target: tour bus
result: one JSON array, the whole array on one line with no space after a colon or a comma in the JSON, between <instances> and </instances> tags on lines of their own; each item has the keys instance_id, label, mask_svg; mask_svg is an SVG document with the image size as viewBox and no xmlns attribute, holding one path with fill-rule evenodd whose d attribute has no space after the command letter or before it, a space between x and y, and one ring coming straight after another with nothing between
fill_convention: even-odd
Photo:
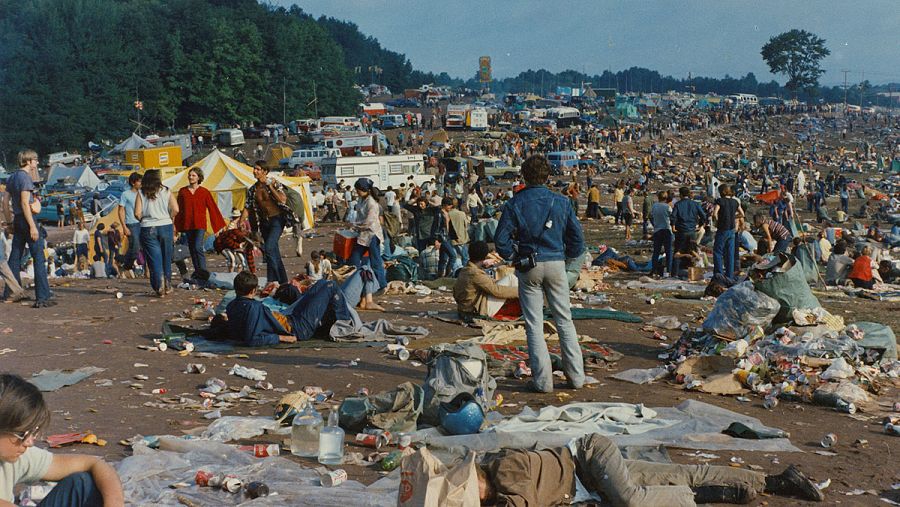
<instances>
[{"instance_id":1,"label":"tour bus","mask_svg":"<svg viewBox=\"0 0 900 507\"><path fill-rule=\"evenodd\" d=\"M729 95L728 98L731 102L733 107L738 108L748 106L754 106L758 105L758 96L751 94L735 94L733 95Z\"/></svg>"},{"instance_id":2,"label":"tour bus","mask_svg":"<svg viewBox=\"0 0 900 507\"><path fill-rule=\"evenodd\" d=\"M231 128L233 129L222 129L216 132L216 140L219 145L224 146L232 146L243 145L245 141L243 132L239 129Z\"/></svg>"},{"instance_id":3,"label":"tour bus","mask_svg":"<svg viewBox=\"0 0 900 507\"><path fill-rule=\"evenodd\" d=\"M320 165L324 159L338 157L342 156L340 149L332 148L317 147L315 148L304 148L293 151L288 161L288 165L291 169L311 163L314 165Z\"/></svg>"},{"instance_id":4,"label":"tour bus","mask_svg":"<svg viewBox=\"0 0 900 507\"><path fill-rule=\"evenodd\" d=\"M466 125L469 130L476 131L483 131L488 129L488 115L486 109L482 108L475 108L468 111L466 118Z\"/></svg>"},{"instance_id":5,"label":"tour bus","mask_svg":"<svg viewBox=\"0 0 900 507\"><path fill-rule=\"evenodd\" d=\"M381 116L380 119L382 123L382 128L386 129L393 128L399 128L404 127L406 123L404 115L398 114L387 114Z\"/></svg>"},{"instance_id":6,"label":"tour bus","mask_svg":"<svg viewBox=\"0 0 900 507\"><path fill-rule=\"evenodd\" d=\"M547 109L545 118L554 120L559 128L566 128L580 123L581 113L577 108L569 107L557 107L553 108Z\"/></svg>"},{"instance_id":7,"label":"tour bus","mask_svg":"<svg viewBox=\"0 0 900 507\"><path fill-rule=\"evenodd\" d=\"M555 175L578 169L579 157L576 151L556 151L547 154L547 158Z\"/></svg>"},{"instance_id":8,"label":"tour bus","mask_svg":"<svg viewBox=\"0 0 900 507\"><path fill-rule=\"evenodd\" d=\"M409 177L417 184L432 180L432 176L425 172L425 160L423 155L383 155L381 156L355 157L332 157L324 159L321 165L322 171L322 178L325 186L333 186L340 182L345 186L353 186L357 179L365 177L371 179L379 189L384 190L389 186L399 188L400 184L409 183Z\"/></svg>"}]
</instances>

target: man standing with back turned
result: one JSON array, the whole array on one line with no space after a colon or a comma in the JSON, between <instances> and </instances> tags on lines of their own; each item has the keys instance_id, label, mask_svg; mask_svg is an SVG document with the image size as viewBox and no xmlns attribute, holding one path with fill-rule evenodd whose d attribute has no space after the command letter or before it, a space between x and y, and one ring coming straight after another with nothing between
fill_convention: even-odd
<instances>
[{"instance_id":1,"label":"man standing with back turned","mask_svg":"<svg viewBox=\"0 0 900 507\"><path fill-rule=\"evenodd\" d=\"M519 299L526 325L526 333L533 379L532 389L539 392L553 392L552 365L543 332L543 302L545 294L559 334L564 372L571 388L580 389L584 382L583 360L571 314L568 283L565 270L566 260L580 256L585 250L582 229L569 199L551 191L545 186L550 174L550 164L544 156L536 155L528 158L521 168L527 186L504 205L495 236L497 251L504 259L511 260L516 268L519 285Z\"/></svg>"}]
</instances>

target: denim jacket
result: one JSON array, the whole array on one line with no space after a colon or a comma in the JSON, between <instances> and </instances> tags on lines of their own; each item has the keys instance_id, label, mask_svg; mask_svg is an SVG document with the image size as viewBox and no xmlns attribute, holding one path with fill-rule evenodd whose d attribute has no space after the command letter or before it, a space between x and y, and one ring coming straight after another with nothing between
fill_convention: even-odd
<instances>
[{"instance_id":1,"label":"denim jacket","mask_svg":"<svg viewBox=\"0 0 900 507\"><path fill-rule=\"evenodd\" d=\"M551 191L545 185L527 187L519 192L505 204L495 235L495 244L498 252L504 259L512 260L521 245L533 251L537 262L556 261L579 257L586 250L582 229L569 199L562 195Z\"/></svg>"}]
</instances>

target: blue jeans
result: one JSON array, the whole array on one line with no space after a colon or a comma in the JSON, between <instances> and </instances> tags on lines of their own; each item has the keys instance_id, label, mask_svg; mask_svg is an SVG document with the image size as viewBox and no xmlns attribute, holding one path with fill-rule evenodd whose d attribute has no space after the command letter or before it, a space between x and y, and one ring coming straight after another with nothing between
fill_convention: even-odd
<instances>
[{"instance_id":1,"label":"blue jeans","mask_svg":"<svg viewBox=\"0 0 900 507\"><path fill-rule=\"evenodd\" d=\"M532 370L535 389L542 392L553 392L552 365L543 330L544 315L543 306L545 295L559 334L559 339L563 370L573 388L582 388L584 380L583 358L575 327L571 318L570 295L564 261L537 262L535 267L524 273L517 271L519 300L525 322L530 366Z\"/></svg>"},{"instance_id":2,"label":"blue jeans","mask_svg":"<svg viewBox=\"0 0 900 507\"><path fill-rule=\"evenodd\" d=\"M263 237L264 242L263 247L264 260L266 264L267 281L277 281L282 284L288 282L288 277L281 256L279 246L279 241L286 224L286 219L284 215L277 215L260 224L260 231Z\"/></svg>"},{"instance_id":3,"label":"blue jeans","mask_svg":"<svg viewBox=\"0 0 900 507\"><path fill-rule=\"evenodd\" d=\"M309 340L314 336L319 328L324 327L330 328L336 320L351 320L359 323L359 318L355 311L350 306L342 291L334 281L322 280L317 282L305 292L290 306L285 310L284 314L289 316L291 322L292 332L299 340ZM355 273L351 278L358 277Z\"/></svg>"},{"instance_id":4,"label":"blue jeans","mask_svg":"<svg viewBox=\"0 0 900 507\"><path fill-rule=\"evenodd\" d=\"M788 248L792 245L792 239L784 239L782 240L777 240L774 247L773 252L776 253L786 252Z\"/></svg>"},{"instance_id":5,"label":"blue jeans","mask_svg":"<svg viewBox=\"0 0 900 507\"><path fill-rule=\"evenodd\" d=\"M39 236L37 241L31 241L29 226L23 214L15 214L13 220L13 232L8 264L17 282L21 283L20 274L25 247L27 246L34 263L35 302L44 302L50 298L49 280L47 270L47 264L44 253L44 249L46 241L46 233L42 227L38 225ZM8 286L4 291L5 298L12 294Z\"/></svg>"},{"instance_id":6,"label":"blue jeans","mask_svg":"<svg viewBox=\"0 0 900 507\"><path fill-rule=\"evenodd\" d=\"M377 236L373 235L368 247L355 243L348 262L348 263L357 267L362 266L365 252L369 253L369 263L381 289L387 286L386 274L382 254L381 243Z\"/></svg>"},{"instance_id":7,"label":"blue jeans","mask_svg":"<svg viewBox=\"0 0 900 507\"><path fill-rule=\"evenodd\" d=\"M204 248L205 230L199 229L185 231L187 243L195 273L201 270L206 270L207 266Z\"/></svg>"},{"instance_id":8,"label":"blue jeans","mask_svg":"<svg viewBox=\"0 0 900 507\"><path fill-rule=\"evenodd\" d=\"M171 287L172 270L171 266L174 247L174 228L172 224L162 226L142 227L140 235L141 246L145 256L146 265L149 271L151 286L154 291L161 291L164 282Z\"/></svg>"},{"instance_id":9,"label":"blue jeans","mask_svg":"<svg viewBox=\"0 0 900 507\"><path fill-rule=\"evenodd\" d=\"M85 507L102 506L103 502L102 495L97 487L91 474L87 472L80 472L71 474L60 481L39 504L40 507Z\"/></svg>"},{"instance_id":10,"label":"blue jeans","mask_svg":"<svg viewBox=\"0 0 900 507\"><path fill-rule=\"evenodd\" d=\"M440 250L438 268L438 278L451 275L453 266L456 261L457 257L456 251L453 246L450 240L440 240Z\"/></svg>"},{"instance_id":11,"label":"blue jeans","mask_svg":"<svg viewBox=\"0 0 900 507\"><path fill-rule=\"evenodd\" d=\"M670 229L663 229L655 232L652 237L653 241L652 257L651 258L652 273L658 275L662 275L664 267L659 262L659 257L664 248L666 258L665 268L670 276L675 276L674 269L674 255L673 251L674 243L674 235Z\"/></svg>"},{"instance_id":12,"label":"blue jeans","mask_svg":"<svg viewBox=\"0 0 900 507\"><path fill-rule=\"evenodd\" d=\"M845 213L849 214L849 198L845 198L841 197L840 200L840 204L841 210Z\"/></svg>"},{"instance_id":13,"label":"blue jeans","mask_svg":"<svg viewBox=\"0 0 900 507\"><path fill-rule=\"evenodd\" d=\"M128 238L128 248L125 256L123 268L125 270L130 270L134 268L134 266L140 246L140 230L141 232L140 222L132 224L128 224L127 227L130 234Z\"/></svg>"},{"instance_id":14,"label":"blue jeans","mask_svg":"<svg viewBox=\"0 0 900 507\"><path fill-rule=\"evenodd\" d=\"M735 230L718 230L715 235L713 250L714 274L724 274L728 279L732 279L734 275Z\"/></svg>"}]
</instances>

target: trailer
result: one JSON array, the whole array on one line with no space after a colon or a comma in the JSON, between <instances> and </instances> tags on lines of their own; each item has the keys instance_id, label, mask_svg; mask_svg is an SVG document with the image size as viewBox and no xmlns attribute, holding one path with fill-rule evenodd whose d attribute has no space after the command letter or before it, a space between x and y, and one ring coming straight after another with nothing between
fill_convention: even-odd
<instances>
[{"instance_id":1,"label":"trailer","mask_svg":"<svg viewBox=\"0 0 900 507\"><path fill-rule=\"evenodd\" d=\"M398 188L402 184L409 184L411 180L419 185L433 178L425 172L425 160L423 155L383 155L381 156L334 157L324 158L321 165L322 171L322 178L325 186L334 186L338 184L352 187L357 180L364 177L372 180L379 189L386 189L389 185Z\"/></svg>"}]
</instances>

